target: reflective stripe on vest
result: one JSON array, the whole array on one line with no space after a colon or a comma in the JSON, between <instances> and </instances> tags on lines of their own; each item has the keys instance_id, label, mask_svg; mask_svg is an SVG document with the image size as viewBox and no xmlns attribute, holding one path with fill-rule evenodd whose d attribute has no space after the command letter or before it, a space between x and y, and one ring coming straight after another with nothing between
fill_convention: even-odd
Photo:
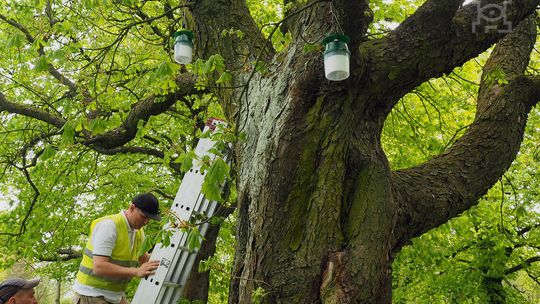
<instances>
[{"instance_id":1,"label":"reflective stripe on vest","mask_svg":"<svg viewBox=\"0 0 540 304\"><path fill-rule=\"evenodd\" d=\"M94 228L96 224L106 219L110 219L114 222L117 233L117 239L109 260L110 262L123 267L136 267L138 264L138 252L141 248L144 237L144 232L140 228L136 233L132 250L130 250L130 242L128 232L128 225L123 214L118 214L107 216L94 220L91 225L91 231L86 246L77 276L77 280L82 284L106 290L119 292L125 290L131 278L121 278L96 275L93 271L93 245L91 242Z\"/></svg>"}]
</instances>

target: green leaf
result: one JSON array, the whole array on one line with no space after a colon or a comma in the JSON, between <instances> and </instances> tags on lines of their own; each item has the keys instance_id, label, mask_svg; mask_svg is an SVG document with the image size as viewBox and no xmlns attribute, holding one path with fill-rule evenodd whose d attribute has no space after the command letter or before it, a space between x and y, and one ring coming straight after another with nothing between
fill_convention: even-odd
<instances>
[{"instance_id":1,"label":"green leaf","mask_svg":"<svg viewBox=\"0 0 540 304\"><path fill-rule=\"evenodd\" d=\"M247 139L247 135L243 130L238 136L238 141L243 142L245 142Z\"/></svg>"},{"instance_id":2,"label":"green leaf","mask_svg":"<svg viewBox=\"0 0 540 304\"><path fill-rule=\"evenodd\" d=\"M243 39L244 35L244 33L240 30L236 30L233 28L232 28L228 30L222 30L221 35L223 37L231 36L236 35L238 39Z\"/></svg>"},{"instance_id":3,"label":"green leaf","mask_svg":"<svg viewBox=\"0 0 540 304\"><path fill-rule=\"evenodd\" d=\"M138 256L142 256L145 253L149 251L152 247L152 243L149 237L145 237L145 238L142 245L139 250L138 255Z\"/></svg>"},{"instance_id":4,"label":"green leaf","mask_svg":"<svg viewBox=\"0 0 540 304\"><path fill-rule=\"evenodd\" d=\"M225 68L224 61L223 57L217 54L214 54L205 62L203 67L202 68L202 74L205 75L209 74L215 70L221 73L223 72Z\"/></svg>"},{"instance_id":5,"label":"green leaf","mask_svg":"<svg viewBox=\"0 0 540 304\"><path fill-rule=\"evenodd\" d=\"M219 201L222 199L221 194L221 188L219 184L214 183L210 183L205 180L202 187L201 192L205 195L207 199L214 201Z\"/></svg>"},{"instance_id":6,"label":"green leaf","mask_svg":"<svg viewBox=\"0 0 540 304\"><path fill-rule=\"evenodd\" d=\"M200 273L206 272L210 270L211 262L207 260L201 260L199 264L198 271Z\"/></svg>"},{"instance_id":7,"label":"green leaf","mask_svg":"<svg viewBox=\"0 0 540 304\"><path fill-rule=\"evenodd\" d=\"M213 225L218 225L222 224L225 220L225 218L224 217L216 216L212 216L210 219L210 223Z\"/></svg>"},{"instance_id":8,"label":"green leaf","mask_svg":"<svg viewBox=\"0 0 540 304\"><path fill-rule=\"evenodd\" d=\"M32 44L32 48L37 51L38 50L46 46L48 44L40 37L36 37L36 38Z\"/></svg>"},{"instance_id":9,"label":"green leaf","mask_svg":"<svg viewBox=\"0 0 540 304\"><path fill-rule=\"evenodd\" d=\"M202 164L200 170L202 172L204 172L208 170L210 166L210 159L208 155L204 155L200 160Z\"/></svg>"},{"instance_id":10,"label":"green leaf","mask_svg":"<svg viewBox=\"0 0 540 304\"><path fill-rule=\"evenodd\" d=\"M253 64L255 64L255 71L261 73L261 74L265 74L267 70L267 66L266 66L265 62L261 61L257 61Z\"/></svg>"},{"instance_id":11,"label":"green leaf","mask_svg":"<svg viewBox=\"0 0 540 304\"><path fill-rule=\"evenodd\" d=\"M212 166L211 171L215 171L215 173L211 172L216 175L215 176L216 180L221 183L223 183L224 182L226 178L230 179L229 170L230 169L228 164L221 158L216 158Z\"/></svg>"},{"instance_id":12,"label":"green leaf","mask_svg":"<svg viewBox=\"0 0 540 304\"><path fill-rule=\"evenodd\" d=\"M239 39L243 39L245 35L241 30L236 30L236 34Z\"/></svg>"},{"instance_id":13,"label":"green leaf","mask_svg":"<svg viewBox=\"0 0 540 304\"><path fill-rule=\"evenodd\" d=\"M211 56L213 59L213 65L215 69L216 70L220 73L224 73L223 72L225 68L224 59L221 55L217 54Z\"/></svg>"},{"instance_id":14,"label":"green leaf","mask_svg":"<svg viewBox=\"0 0 540 304\"><path fill-rule=\"evenodd\" d=\"M65 145L70 145L74 143L75 130L74 129L69 122L66 122L63 127L62 138L62 143Z\"/></svg>"},{"instance_id":15,"label":"green leaf","mask_svg":"<svg viewBox=\"0 0 540 304\"><path fill-rule=\"evenodd\" d=\"M196 249L196 248L200 248L203 238L199 231L196 227L191 227L188 234L187 241L187 245L190 251L192 251Z\"/></svg>"},{"instance_id":16,"label":"green leaf","mask_svg":"<svg viewBox=\"0 0 540 304\"><path fill-rule=\"evenodd\" d=\"M304 46L303 51L307 53L317 51L320 49L320 45L318 44L312 44L306 43Z\"/></svg>"},{"instance_id":17,"label":"green leaf","mask_svg":"<svg viewBox=\"0 0 540 304\"><path fill-rule=\"evenodd\" d=\"M76 127L75 125L75 130L76 132L80 132L82 131L84 126L83 125L83 121L81 120L80 119L77 123Z\"/></svg>"},{"instance_id":18,"label":"green leaf","mask_svg":"<svg viewBox=\"0 0 540 304\"><path fill-rule=\"evenodd\" d=\"M154 237L152 242L153 244L157 244L161 242L162 242L164 231L165 230L161 230L157 231Z\"/></svg>"},{"instance_id":19,"label":"green leaf","mask_svg":"<svg viewBox=\"0 0 540 304\"><path fill-rule=\"evenodd\" d=\"M157 78L164 78L172 76L174 73L174 71L172 67L171 68L171 63L168 61L162 61L158 67L155 74Z\"/></svg>"},{"instance_id":20,"label":"green leaf","mask_svg":"<svg viewBox=\"0 0 540 304\"><path fill-rule=\"evenodd\" d=\"M96 134L104 134L107 128L107 124L105 120L99 118L95 118L97 119L94 119L90 122L89 127L92 132Z\"/></svg>"},{"instance_id":21,"label":"green leaf","mask_svg":"<svg viewBox=\"0 0 540 304\"><path fill-rule=\"evenodd\" d=\"M221 158L217 158L212 164L209 169L205 177L202 188L202 193L210 200L221 201L221 189L225 179L230 178L229 173L229 167L227 163Z\"/></svg>"},{"instance_id":22,"label":"green leaf","mask_svg":"<svg viewBox=\"0 0 540 304\"><path fill-rule=\"evenodd\" d=\"M54 51L51 53L51 59L61 60L65 60L64 59L66 55L65 51L63 49L59 49Z\"/></svg>"},{"instance_id":23,"label":"green leaf","mask_svg":"<svg viewBox=\"0 0 540 304\"><path fill-rule=\"evenodd\" d=\"M84 0L83 3L84 7L90 9L94 9L92 8L96 7L96 1L92 0Z\"/></svg>"},{"instance_id":24,"label":"green leaf","mask_svg":"<svg viewBox=\"0 0 540 304\"><path fill-rule=\"evenodd\" d=\"M171 242L171 238L172 232L170 231L166 231L164 230L162 236L162 238L161 242L163 247L167 247L169 246Z\"/></svg>"},{"instance_id":25,"label":"green leaf","mask_svg":"<svg viewBox=\"0 0 540 304\"><path fill-rule=\"evenodd\" d=\"M203 74L202 73L202 70L205 64L205 63L202 59L198 58L193 64L192 62L192 67L195 73L199 75Z\"/></svg>"},{"instance_id":26,"label":"green leaf","mask_svg":"<svg viewBox=\"0 0 540 304\"><path fill-rule=\"evenodd\" d=\"M45 56L40 56L37 61L34 68L34 71L39 72L47 71L49 67L48 63Z\"/></svg>"},{"instance_id":27,"label":"green leaf","mask_svg":"<svg viewBox=\"0 0 540 304\"><path fill-rule=\"evenodd\" d=\"M517 216L521 218L525 217L527 215L527 211L525 207L522 205L521 205L517 208L516 209L516 216Z\"/></svg>"},{"instance_id":28,"label":"green leaf","mask_svg":"<svg viewBox=\"0 0 540 304\"><path fill-rule=\"evenodd\" d=\"M219 78L219 79L215 82L219 84L222 83L226 83L231 81L232 79L232 74L230 74L230 73L226 71L222 73Z\"/></svg>"},{"instance_id":29,"label":"green leaf","mask_svg":"<svg viewBox=\"0 0 540 304\"><path fill-rule=\"evenodd\" d=\"M13 47L18 48L22 47L23 43L22 44L23 35L18 32L9 37L9 38L7 41L6 47L9 48Z\"/></svg>"},{"instance_id":30,"label":"green leaf","mask_svg":"<svg viewBox=\"0 0 540 304\"><path fill-rule=\"evenodd\" d=\"M203 67L202 72L204 74L210 74L212 72L213 68L214 57L212 55L206 62Z\"/></svg>"},{"instance_id":31,"label":"green leaf","mask_svg":"<svg viewBox=\"0 0 540 304\"><path fill-rule=\"evenodd\" d=\"M186 172L191 169L191 168L193 165L193 160L195 156L195 153L192 151L188 152L190 153L186 153L181 156L181 165L180 169L182 172Z\"/></svg>"},{"instance_id":32,"label":"green leaf","mask_svg":"<svg viewBox=\"0 0 540 304\"><path fill-rule=\"evenodd\" d=\"M258 287L252 294L252 299L254 304L258 304L262 303L264 299L268 294L268 293L264 288L260 287Z\"/></svg>"},{"instance_id":33,"label":"green leaf","mask_svg":"<svg viewBox=\"0 0 540 304\"><path fill-rule=\"evenodd\" d=\"M168 150L164 151L163 163L165 166L170 163L172 155L174 152L174 151L170 149L166 149Z\"/></svg>"},{"instance_id":34,"label":"green leaf","mask_svg":"<svg viewBox=\"0 0 540 304\"><path fill-rule=\"evenodd\" d=\"M486 78L486 82L489 84L494 84L496 83L500 85L509 83L506 77L506 73L504 71L501 67L496 67L488 73L487 72Z\"/></svg>"},{"instance_id":35,"label":"green leaf","mask_svg":"<svg viewBox=\"0 0 540 304\"><path fill-rule=\"evenodd\" d=\"M47 145L44 150L40 158L43 160L46 160L52 157L56 154L56 149L53 147L49 145Z\"/></svg>"}]
</instances>

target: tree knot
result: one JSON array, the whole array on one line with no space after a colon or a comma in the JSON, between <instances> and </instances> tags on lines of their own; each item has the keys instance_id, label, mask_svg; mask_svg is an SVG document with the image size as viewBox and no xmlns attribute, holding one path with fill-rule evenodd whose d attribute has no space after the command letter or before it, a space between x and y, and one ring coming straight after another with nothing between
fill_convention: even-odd
<instances>
[{"instance_id":1,"label":"tree knot","mask_svg":"<svg viewBox=\"0 0 540 304\"><path fill-rule=\"evenodd\" d=\"M323 304L329 304L348 303L351 299L351 292L354 288L350 285L351 279L346 267L348 256L348 252L344 250L342 251L333 252L329 254L322 277L322 282L320 288L320 298Z\"/></svg>"}]
</instances>

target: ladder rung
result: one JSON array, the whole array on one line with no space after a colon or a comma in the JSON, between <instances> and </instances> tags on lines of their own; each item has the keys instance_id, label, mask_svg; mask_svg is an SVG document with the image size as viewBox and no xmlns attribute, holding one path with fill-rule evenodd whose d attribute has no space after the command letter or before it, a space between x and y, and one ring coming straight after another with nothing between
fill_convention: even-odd
<instances>
[{"instance_id":1,"label":"ladder rung","mask_svg":"<svg viewBox=\"0 0 540 304\"><path fill-rule=\"evenodd\" d=\"M183 287L179 284L171 281L165 281L164 283L163 281L163 286L170 287L178 288Z\"/></svg>"},{"instance_id":2,"label":"ladder rung","mask_svg":"<svg viewBox=\"0 0 540 304\"><path fill-rule=\"evenodd\" d=\"M179 250L191 253L197 253L198 251L198 249L195 249L191 250L187 247L183 246L179 246L178 249Z\"/></svg>"}]
</instances>

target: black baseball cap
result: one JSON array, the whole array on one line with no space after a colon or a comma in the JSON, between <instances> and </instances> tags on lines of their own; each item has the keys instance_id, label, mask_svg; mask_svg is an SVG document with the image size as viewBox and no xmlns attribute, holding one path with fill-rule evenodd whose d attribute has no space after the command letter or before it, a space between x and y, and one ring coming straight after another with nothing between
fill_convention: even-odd
<instances>
[{"instance_id":1,"label":"black baseball cap","mask_svg":"<svg viewBox=\"0 0 540 304\"><path fill-rule=\"evenodd\" d=\"M19 291L23 289L28 289L33 288L40 283L40 278L30 279L32 280L27 280L19 278L13 278L3 281L5 282L0 283L0 304L4 304Z\"/></svg>"},{"instance_id":2,"label":"black baseball cap","mask_svg":"<svg viewBox=\"0 0 540 304\"><path fill-rule=\"evenodd\" d=\"M158 221L162 219L159 213L159 203L157 199L153 194L149 193L143 193L138 195L133 198L132 203L138 208L149 218Z\"/></svg>"}]
</instances>

